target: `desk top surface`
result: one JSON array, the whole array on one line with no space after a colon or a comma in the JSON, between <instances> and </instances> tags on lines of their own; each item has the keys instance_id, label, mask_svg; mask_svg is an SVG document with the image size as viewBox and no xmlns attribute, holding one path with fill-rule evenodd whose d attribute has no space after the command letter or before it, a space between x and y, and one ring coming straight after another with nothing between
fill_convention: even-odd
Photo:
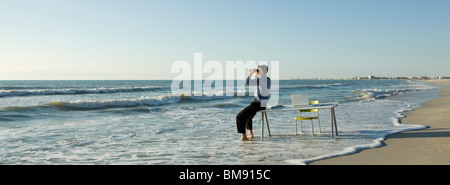
<instances>
[{"instance_id":1,"label":"desk top surface","mask_svg":"<svg viewBox=\"0 0 450 185\"><path fill-rule=\"evenodd\" d=\"M261 112L280 111L300 110L315 109L330 109L335 107L339 105L338 104L337 102L329 102L331 103L326 103L312 104L308 106L298 106L294 107L291 105L283 106L281 107L267 108L264 110L258 111Z\"/></svg>"}]
</instances>

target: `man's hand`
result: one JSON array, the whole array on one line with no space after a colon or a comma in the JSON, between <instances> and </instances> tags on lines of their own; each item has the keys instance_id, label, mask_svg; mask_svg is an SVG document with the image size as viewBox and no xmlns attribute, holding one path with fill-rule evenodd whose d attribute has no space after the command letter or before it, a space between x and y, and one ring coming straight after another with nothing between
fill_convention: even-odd
<instances>
[{"instance_id":1,"label":"man's hand","mask_svg":"<svg viewBox=\"0 0 450 185\"><path fill-rule=\"evenodd\" d=\"M253 74L257 73L257 69L255 68L256 69L251 69L250 74L249 72L248 78L250 78Z\"/></svg>"}]
</instances>

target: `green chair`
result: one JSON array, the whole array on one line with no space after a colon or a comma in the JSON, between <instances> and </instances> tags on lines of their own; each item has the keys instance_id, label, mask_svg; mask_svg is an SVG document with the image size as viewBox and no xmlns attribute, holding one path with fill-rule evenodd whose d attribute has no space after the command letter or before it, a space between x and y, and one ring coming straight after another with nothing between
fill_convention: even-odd
<instances>
[{"instance_id":1,"label":"green chair","mask_svg":"<svg viewBox=\"0 0 450 185\"><path fill-rule=\"evenodd\" d=\"M319 116L319 109L308 109L306 110L299 110L299 117L295 117L296 134L297 136L297 120L300 120L301 124L301 132L303 132L303 128L302 123L303 120L311 120L311 123L312 133L314 137L314 127L313 120L317 119L319 126L319 133L321 133L320 123ZM316 112L316 116L308 117L304 117L303 118L302 113L306 113L304 112L310 112L308 113L315 112ZM320 102L317 100L313 101L309 101L309 104L317 104Z\"/></svg>"}]
</instances>

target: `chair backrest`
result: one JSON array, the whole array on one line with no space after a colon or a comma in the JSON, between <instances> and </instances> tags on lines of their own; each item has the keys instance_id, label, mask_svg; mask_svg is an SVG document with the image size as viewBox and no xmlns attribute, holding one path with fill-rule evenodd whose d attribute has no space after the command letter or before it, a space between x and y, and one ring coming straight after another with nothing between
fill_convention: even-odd
<instances>
[{"instance_id":1,"label":"chair backrest","mask_svg":"<svg viewBox=\"0 0 450 185\"><path fill-rule=\"evenodd\" d=\"M309 109L305 110L300 110L300 112L317 112L320 110L318 109ZM310 105L315 104L319 104L319 100L315 100L313 101L309 101L309 104L312 104Z\"/></svg>"},{"instance_id":2,"label":"chair backrest","mask_svg":"<svg viewBox=\"0 0 450 185\"><path fill-rule=\"evenodd\" d=\"M291 99L292 105L293 107L300 106L308 106L309 104L309 99L308 94L291 94Z\"/></svg>"},{"instance_id":3,"label":"chair backrest","mask_svg":"<svg viewBox=\"0 0 450 185\"><path fill-rule=\"evenodd\" d=\"M313 101L309 101L309 104L319 104L319 100L315 100Z\"/></svg>"}]
</instances>

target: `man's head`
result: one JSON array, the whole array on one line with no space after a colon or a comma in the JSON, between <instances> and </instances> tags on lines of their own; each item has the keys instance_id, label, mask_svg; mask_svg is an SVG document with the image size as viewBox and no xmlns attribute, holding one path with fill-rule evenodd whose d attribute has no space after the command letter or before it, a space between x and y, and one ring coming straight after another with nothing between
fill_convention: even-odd
<instances>
[{"instance_id":1,"label":"man's head","mask_svg":"<svg viewBox=\"0 0 450 185\"><path fill-rule=\"evenodd\" d=\"M258 73L259 75L263 75L267 74L268 70L268 66L266 65L259 65L258 68Z\"/></svg>"}]
</instances>

